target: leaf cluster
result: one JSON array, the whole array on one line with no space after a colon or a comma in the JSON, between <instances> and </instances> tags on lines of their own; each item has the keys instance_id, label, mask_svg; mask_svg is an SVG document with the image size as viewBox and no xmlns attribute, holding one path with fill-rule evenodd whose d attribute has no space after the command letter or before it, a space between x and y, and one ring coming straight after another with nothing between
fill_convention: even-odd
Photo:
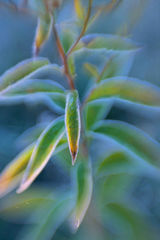
<instances>
[{"instance_id":1,"label":"leaf cluster","mask_svg":"<svg viewBox=\"0 0 160 240\"><path fill-rule=\"evenodd\" d=\"M107 119L108 113L116 101L130 107L134 105L145 111L153 110L160 106L160 89L156 86L144 81L132 78L127 76L135 55L139 50L139 46L129 39L115 35L87 33L89 27L103 11L112 10L120 1L113 1L105 6L100 2L97 7L94 1L88 0L88 5L80 0L74 0L74 20L66 24L58 23L58 12L63 8L63 4L60 0L29 1L28 9L36 13L38 20L33 47L33 58L23 61L7 71L0 78L0 101L11 103L41 100L60 116L47 124L38 125L31 129L28 134L23 134L22 138L28 139L26 148L3 170L0 176L0 196L2 197L17 188L17 193L21 193L28 189L33 182L45 167L48 162L53 156L57 156L61 163L62 167L67 167L72 183L71 187L66 193L63 189L54 195L49 192L43 194L35 192L35 197L31 190L20 197L14 196L11 204L9 200L3 203L0 211L1 215L8 211L14 212L15 204L20 209L26 210L25 201L30 201L31 213L37 203L36 210L30 220L31 222L37 219L40 213L44 214L43 221L39 222L31 234L31 239L50 239L58 227L68 218L74 232L79 227L93 198L93 205L98 204L97 210L101 212L102 218L116 226L116 232L120 232L120 226L124 229L126 222L130 228L123 230L122 236L128 235L126 239L146 239L147 235L142 230L145 226L141 214L128 202L119 199L117 188L129 188L131 182L137 174L147 172L155 175L159 174L159 167L160 144L141 130L125 122ZM62 65L53 64L47 59L38 56L40 51L53 31L59 54L62 61ZM90 150L96 140L98 148L93 151L99 151L98 142L104 141L107 148L108 140L112 142L114 147L112 151L106 152L93 163ZM55 79L48 79L41 77L48 72L52 73ZM57 82L59 78L63 79L62 83ZM42 211L42 205L45 210L45 215ZM113 194L112 187L117 192Z\"/></svg>"}]
</instances>

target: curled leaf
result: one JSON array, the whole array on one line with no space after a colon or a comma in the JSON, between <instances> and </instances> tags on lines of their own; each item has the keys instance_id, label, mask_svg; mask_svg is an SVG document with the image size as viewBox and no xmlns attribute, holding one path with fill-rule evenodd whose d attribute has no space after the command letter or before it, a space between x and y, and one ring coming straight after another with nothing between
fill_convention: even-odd
<instances>
[{"instance_id":1,"label":"curled leaf","mask_svg":"<svg viewBox=\"0 0 160 240\"><path fill-rule=\"evenodd\" d=\"M86 159L82 159L82 160L78 166L76 174L76 203L75 208L71 216L71 221L73 229L73 230L77 230L79 227L84 217L89 206L91 200L93 183L92 182L92 173L90 164L89 160L85 158Z\"/></svg>"},{"instance_id":2,"label":"curled leaf","mask_svg":"<svg viewBox=\"0 0 160 240\"><path fill-rule=\"evenodd\" d=\"M23 177L20 187L17 192L20 193L26 190L40 173L46 165L48 162L55 149L63 136L65 131L64 124L64 120L63 118L59 118L51 122L51 123L42 133L39 138L36 144L26 170Z\"/></svg>"},{"instance_id":3,"label":"curled leaf","mask_svg":"<svg viewBox=\"0 0 160 240\"><path fill-rule=\"evenodd\" d=\"M25 169L26 168L32 153L34 146L35 145L31 145L27 148L16 157L11 163L7 165L3 171L0 176L0 197L4 196L17 186L19 183L23 173Z\"/></svg>"},{"instance_id":4,"label":"curled leaf","mask_svg":"<svg viewBox=\"0 0 160 240\"><path fill-rule=\"evenodd\" d=\"M6 71L0 78L0 90L2 90L9 86L10 85L22 79L28 75L39 69L44 66L49 64L49 62L47 59L43 58L35 58L33 59L29 59L22 62L16 65L12 68Z\"/></svg>"},{"instance_id":5,"label":"curled leaf","mask_svg":"<svg viewBox=\"0 0 160 240\"><path fill-rule=\"evenodd\" d=\"M70 151L72 158L72 164L74 165L77 155L79 146L80 132L81 125L80 122L80 112L78 100L78 92L75 90L71 91L69 91L67 95L66 105L65 112L65 120L66 130L68 141Z\"/></svg>"}]
</instances>

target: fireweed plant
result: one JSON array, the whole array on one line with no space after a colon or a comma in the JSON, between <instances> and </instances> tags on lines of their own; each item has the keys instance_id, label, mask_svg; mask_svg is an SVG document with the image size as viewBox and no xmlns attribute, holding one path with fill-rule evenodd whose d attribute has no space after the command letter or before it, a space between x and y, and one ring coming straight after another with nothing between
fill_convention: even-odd
<instances>
[{"instance_id":1,"label":"fireweed plant","mask_svg":"<svg viewBox=\"0 0 160 240\"><path fill-rule=\"evenodd\" d=\"M90 26L94 23L101 13L112 11L121 1L112 1L106 5L100 1L86 0L88 1L75 0L67 1L74 3L74 11L66 23L57 22L64 3L59 0L35 0L26 2L26 7L19 10L35 13L38 17L38 22L33 45L33 57L18 64L4 73L0 78L0 99L11 103L11 104L22 101L42 99L55 112L61 116L47 124L38 125L29 130L29 144L2 172L0 176L0 197L4 196L15 189L19 196L11 202L6 201L0 211L19 205L16 209L25 207L20 196L24 194L24 202L28 199L24 191L30 191L30 186L54 155L62 162L62 166L66 166L70 175L71 183L67 191L59 190L57 194L48 194L46 190L39 192L36 204L31 211L33 216L35 207L35 215L44 208L43 216L27 239L51 239L57 228L67 219L75 232L82 222L92 199L93 199L93 207L98 206L96 211L100 211L104 220L116 218L116 214L130 225L137 239L144 239L140 231L144 228L139 212L132 209L127 201L118 200L117 189L122 187L126 189L129 184L131 176L138 172L158 169L157 157L160 153L160 145L143 131L125 122L107 119L107 115L115 102L125 103L131 107L134 105L146 111L160 106L160 89L150 83L129 77L127 75L135 54L140 49L133 41L117 35L86 33ZM38 57L39 53L51 34L53 34L62 64L51 63L48 59ZM116 147L109 151L109 150L93 161L90 149L94 147L95 157L101 140L106 142L111 141ZM47 79L42 77L49 72L54 78ZM126 239L132 239L129 232ZM25 132L23 138L28 136ZM114 195L110 188L114 189ZM35 195L31 194L33 200ZM96 201L100 202L97 206Z\"/></svg>"}]
</instances>

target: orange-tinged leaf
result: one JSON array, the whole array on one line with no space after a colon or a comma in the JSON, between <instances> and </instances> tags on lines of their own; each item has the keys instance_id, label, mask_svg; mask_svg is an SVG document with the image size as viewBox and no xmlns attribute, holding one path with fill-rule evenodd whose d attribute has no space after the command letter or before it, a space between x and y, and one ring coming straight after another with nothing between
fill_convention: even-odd
<instances>
[{"instance_id":1,"label":"orange-tinged leaf","mask_svg":"<svg viewBox=\"0 0 160 240\"><path fill-rule=\"evenodd\" d=\"M65 112L65 118L66 132L68 140L69 147L72 158L72 164L74 165L77 155L79 146L80 132L81 127L80 118L80 112L78 98L78 92L75 90L71 91L69 91L67 95L66 105Z\"/></svg>"},{"instance_id":2,"label":"orange-tinged leaf","mask_svg":"<svg viewBox=\"0 0 160 240\"><path fill-rule=\"evenodd\" d=\"M46 41L47 41L50 34L51 29L52 25L52 18L49 14L45 14L44 16L39 17L38 22L35 38L34 43L33 49L35 57L36 56L38 55L40 49Z\"/></svg>"},{"instance_id":3,"label":"orange-tinged leaf","mask_svg":"<svg viewBox=\"0 0 160 240\"><path fill-rule=\"evenodd\" d=\"M82 20L84 19L84 9L82 5L81 0L74 0L74 4L76 13L79 19Z\"/></svg>"},{"instance_id":4,"label":"orange-tinged leaf","mask_svg":"<svg viewBox=\"0 0 160 240\"><path fill-rule=\"evenodd\" d=\"M49 124L49 125L42 133L37 141L30 160L28 164L27 168L25 172L20 186L17 192L20 193L26 190L40 173L46 165L48 162L51 156L55 150L58 144L63 136L65 132L64 122L64 118L58 118Z\"/></svg>"},{"instance_id":5,"label":"orange-tinged leaf","mask_svg":"<svg viewBox=\"0 0 160 240\"><path fill-rule=\"evenodd\" d=\"M26 168L32 153L34 146L34 144L32 144L17 156L11 163L7 165L3 171L0 176L0 197L4 196L17 186L20 181L20 180L25 169Z\"/></svg>"}]
</instances>

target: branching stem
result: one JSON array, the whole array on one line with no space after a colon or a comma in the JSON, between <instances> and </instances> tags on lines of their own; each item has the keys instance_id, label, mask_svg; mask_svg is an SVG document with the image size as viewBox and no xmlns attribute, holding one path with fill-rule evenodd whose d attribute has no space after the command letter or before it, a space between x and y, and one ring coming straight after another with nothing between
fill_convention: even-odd
<instances>
[{"instance_id":1,"label":"branching stem","mask_svg":"<svg viewBox=\"0 0 160 240\"><path fill-rule=\"evenodd\" d=\"M68 57L73 51L79 42L81 38L82 38L85 33L86 32L88 23L90 18L92 5L93 0L89 0L87 15L86 16L83 27L80 33L80 34L74 44L72 45L67 54Z\"/></svg>"},{"instance_id":2,"label":"branching stem","mask_svg":"<svg viewBox=\"0 0 160 240\"><path fill-rule=\"evenodd\" d=\"M64 72L68 80L69 84L71 88L71 89L75 89L74 82L72 77L69 71L68 63L67 59L67 55L65 53L60 40L55 26L53 23L53 31L55 38L57 46L59 53L64 65Z\"/></svg>"}]
</instances>

